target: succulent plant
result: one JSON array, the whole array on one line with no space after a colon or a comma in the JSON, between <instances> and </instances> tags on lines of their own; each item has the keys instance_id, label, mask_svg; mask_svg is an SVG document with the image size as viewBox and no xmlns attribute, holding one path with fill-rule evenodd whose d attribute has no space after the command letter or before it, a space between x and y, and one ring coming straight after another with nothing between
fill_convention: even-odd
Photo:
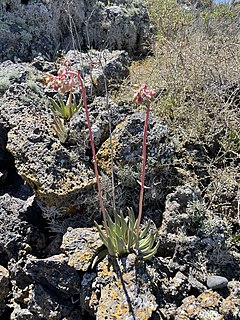
<instances>
[{"instance_id":1,"label":"succulent plant","mask_svg":"<svg viewBox=\"0 0 240 320\"><path fill-rule=\"evenodd\" d=\"M107 249L104 251L104 255L108 252L109 255L113 257L118 257L122 256L127 253L136 252L145 260L151 259L156 253L159 246L159 241L154 245L156 239L156 235L150 229L151 220L149 220L146 226L140 231L138 236L136 230L137 222L132 209L128 207L128 213L125 218L122 212L119 213L115 212L114 215L114 220L107 213L107 230L102 230L100 226L96 222L95 224L98 230L100 238ZM93 264L95 264L98 259L102 257L101 253L95 260Z\"/></svg>"},{"instance_id":2,"label":"succulent plant","mask_svg":"<svg viewBox=\"0 0 240 320\"><path fill-rule=\"evenodd\" d=\"M66 120L70 120L75 113L79 110L82 105L81 102L78 105L76 102L75 96L72 100L67 101L67 103L64 102L61 96L58 96L57 101L53 100L55 99L50 99L51 101L52 107L52 111L58 116Z\"/></svg>"},{"instance_id":3,"label":"succulent plant","mask_svg":"<svg viewBox=\"0 0 240 320\"><path fill-rule=\"evenodd\" d=\"M58 116L56 114L54 117L54 122L52 126L57 136L61 143L65 143L67 139L68 134L68 130L65 125L64 122L65 121Z\"/></svg>"}]
</instances>

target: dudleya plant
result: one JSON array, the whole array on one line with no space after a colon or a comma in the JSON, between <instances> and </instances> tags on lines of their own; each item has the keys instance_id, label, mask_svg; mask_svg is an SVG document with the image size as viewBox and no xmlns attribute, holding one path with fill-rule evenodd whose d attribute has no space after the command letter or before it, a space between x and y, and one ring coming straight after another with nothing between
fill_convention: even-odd
<instances>
[{"instance_id":1,"label":"dudleya plant","mask_svg":"<svg viewBox=\"0 0 240 320\"><path fill-rule=\"evenodd\" d=\"M54 111L54 121L53 128L59 139L63 143L65 143L67 138L68 132L66 125L66 121L69 121L73 116L80 108L82 104L80 101L77 105L76 98L74 92L77 84L76 81L76 75L71 71L71 67L69 67L67 61L65 66L58 70L57 76L54 76L48 73L45 77L45 80L48 86L56 91L57 95L56 99L49 98L51 102L52 108L53 113ZM68 96L65 103L64 100L66 93Z\"/></svg>"},{"instance_id":2,"label":"dudleya plant","mask_svg":"<svg viewBox=\"0 0 240 320\"><path fill-rule=\"evenodd\" d=\"M97 223L95 223L99 233L100 237L107 249L109 254L114 257L119 257L127 253L135 252L145 260L151 259L156 253L158 249L159 243L158 241L155 245L156 236L150 229L151 221L149 220L145 228L140 231L140 225L142 214L143 200L147 153L146 150L147 132L150 110L150 105L156 93L154 90L148 90L148 85L144 84L136 90L133 100L137 104L146 106L146 115L143 132L142 155L142 168L141 185L139 203L139 211L137 220L136 220L132 209L128 208L128 214L124 217L123 213L114 212L114 221L107 213L107 226L103 232ZM100 258L103 254L101 251Z\"/></svg>"},{"instance_id":3,"label":"dudleya plant","mask_svg":"<svg viewBox=\"0 0 240 320\"><path fill-rule=\"evenodd\" d=\"M144 125L142 151L142 174L138 218L136 220L132 209L128 208L128 213L125 217L122 212L118 213L115 209L113 218L106 212L104 207L100 179L98 171L96 155L87 102L83 79L78 71L73 71L68 65L60 69L57 76L47 75L47 84L62 94L68 91L69 93L67 104L58 101L54 105L54 111L58 117L69 118L75 110L76 106L73 101L73 91L76 87L80 88L83 104L85 111L92 152L94 169L97 183L99 201L103 219L104 231L96 222L95 224L98 230L101 239L106 248L98 254L94 260L93 265L98 259L107 254L113 257L120 257L127 253L134 252L138 254L145 260L151 259L156 253L160 242L155 243L156 235L150 229L151 222L150 219L144 229L140 230L140 225L142 214L145 175L146 163L146 147L147 129L150 110L150 105L156 93L152 90L148 90L146 84L142 85L135 93L133 101L138 104L146 105L146 117ZM64 123L62 127L60 122L55 122L57 129L56 131L60 140L64 140Z\"/></svg>"}]
</instances>

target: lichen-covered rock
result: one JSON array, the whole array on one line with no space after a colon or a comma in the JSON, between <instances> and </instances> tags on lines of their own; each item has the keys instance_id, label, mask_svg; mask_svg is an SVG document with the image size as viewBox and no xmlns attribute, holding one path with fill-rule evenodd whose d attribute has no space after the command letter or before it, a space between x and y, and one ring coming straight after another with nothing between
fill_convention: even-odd
<instances>
[{"instance_id":1,"label":"lichen-covered rock","mask_svg":"<svg viewBox=\"0 0 240 320\"><path fill-rule=\"evenodd\" d=\"M175 319L178 320L183 319L187 320L192 319L206 320L219 319L217 320L230 319L235 320L239 319L240 302L239 291L239 281L232 281L228 283L229 292L228 296L223 298L220 294L211 290L207 290L205 291L197 297L193 296L189 296L182 301L182 305L177 309L177 313Z\"/></svg>"},{"instance_id":2,"label":"lichen-covered rock","mask_svg":"<svg viewBox=\"0 0 240 320\"><path fill-rule=\"evenodd\" d=\"M184 230L188 235L193 235L196 230L200 225L203 221L204 215L205 214L203 201L199 190L188 185L184 186L176 187L176 191L168 195L167 194L165 210L163 217L162 231L164 232L166 230L167 233L175 233L181 226L181 230L185 229ZM195 212L190 212L190 206L195 204ZM202 210L203 212L199 211Z\"/></svg>"},{"instance_id":3,"label":"lichen-covered rock","mask_svg":"<svg viewBox=\"0 0 240 320\"><path fill-rule=\"evenodd\" d=\"M144 113L138 112L131 115L124 121L117 126L113 133L113 153L114 167L119 168L123 167L126 165L141 163L142 145L144 121L145 122ZM150 117L148 132L147 146L148 148L147 152L148 156L148 165L153 171L157 171L162 165L171 163L174 152L173 144L167 127L154 117ZM97 154L99 167L108 172L110 171L110 139L108 139L101 147Z\"/></svg>"},{"instance_id":4,"label":"lichen-covered rock","mask_svg":"<svg viewBox=\"0 0 240 320\"><path fill-rule=\"evenodd\" d=\"M224 315L225 319L229 319L238 320L240 312L239 313L240 307L240 282L238 281L233 280L228 283L228 288L230 292L230 293L222 302L220 308L220 312Z\"/></svg>"},{"instance_id":5,"label":"lichen-covered rock","mask_svg":"<svg viewBox=\"0 0 240 320\"><path fill-rule=\"evenodd\" d=\"M67 264L67 259L65 255L61 254L61 255L52 256L48 258L44 259L37 259L33 257L28 257L24 268L27 276L31 276L34 281L40 283L44 286L57 293L61 296L66 299L79 294L80 290L80 279L78 274L75 269Z\"/></svg>"},{"instance_id":6,"label":"lichen-covered rock","mask_svg":"<svg viewBox=\"0 0 240 320\"><path fill-rule=\"evenodd\" d=\"M78 319L82 319L80 311L73 312L74 307L71 301L60 299L56 299L56 296L50 291L40 284L35 284L27 287L23 290L16 293L14 292L16 296L12 304L13 311L12 311L10 319L13 320L19 319L32 320L47 320ZM72 312L76 318L71 317Z\"/></svg>"},{"instance_id":7,"label":"lichen-covered rock","mask_svg":"<svg viewBox=\"0 0 240 320\"><path fill-rule=\"evenodd\" d=\"M0 265L0 289L1 287L0 294L0 316L1 316L3 312L6 307L5 299L6 299L10 291L10 284L9 277L9 273L7 269Z\"/></svg>"},{"instance_id":8,"label":"lichen-covered rock","mask_svg":"<svg viewBox=\"0 0 240 320\"><path fill-rule=\"evenodd\" d=\"M13 59L30 60L34 57L40 54L48 57L56 52L56 49L69 49L69 47L81 49L91 48L102 49L124 49L130 52L137 50L142 53L147 39L150 33L150 23L145 2L141 0L127 1L118 0L112 1L110 6L104 1L91 0L87 1L81 0L65 1L67 0L55 1L43 1L39 0L33 1L5 0L0 3L1 28L6 32L2 32L0 36L0 60Z\"/></svg>"},{"instance_id":9,"label":"lichen-covered rock","mask_svg":"<svg viewBox=\"0 0 240 320\"><path fill-rule=\"evenodd\" d=\"M59 320L66 316L70 316L73 311L78 312L80 319L81 317L79 310L73 303L76 297L78 297L80 290L80 278L76 270L68 265L66 257L62 254L44 259L38 259L29 255L15 263L10 263L9 267L11 272L12 290L13 294L12 303L13 311L11 315L11 319L22 319L23 314L25 319L39 320L50 319Z\"/></svg>"},{"instance_id":10,"label":"lichen-covered rock","mask_svg":"<svg viewBox=\"0 0 240 320\"><path fill-rule=\"evenodd\" d=\"M92 124L92 131L95 145L98 149L104 141L109 137L109 114L111 117L111 122L112 130L127 117L127 114L131 114L133 112L131 107L128 105L119 106L110 99L109 99L107 107L106 102L106 97L96 97L93 102L89 104L90 119ZM78 145L81 140L84 147L81 151L80 146L78 147L79 155L86 159L86 149L90 149L90 145L88 131L86 127L86 121L85 114L81 113L77 113L70 121L70 130L68 140L69 144L74 145Z\"/></svg>"},{"instance_id":11,"label":"lichen-covered rock","mask_svg":"<svg viewBox=\"0 0 240 320\"><path fill-rule=\"evenodd\" d=\"M189 244L191 243L191 247L194 247L193 238L197 236L197 232L198 233L206 218L206 209L202 198L199 190L188 185L177 187L173 193L168 194L166 198L165 209L163 213L163 217L160 234L161 238L161 250L173 250L177 243L187 241L186 239L189 239Z\"/></svg>"},{"instance_id":12,"label":"lichen-covered rock","mask_svg":"<svg viewBox=\"0 0 240 320\"><path fill-rule=\"evenodd\" d=\"M102 245L102 242L99 237L97 230L92 228L74 228L76 229L69 228L63 237L61 248L64 252L67 257L68 265L72 266L77 270L83 271L87 271L91 265L92 262L97 252Z\"/></svg>"},{"instance_id":13,"label":"lichen-covered rock","mask_svg":"<svg viewBox=\"0 0 240 320\"><path fill-rule=\"evenodd\" d=\"M29 74L29 69L26 65L24 66L20 64L14 64L12 61L8 60L0 64L0 96L2 96L9 87L14 83L19 83L27 80L27 78L26 78Z\"/></svg>"},{"instance_id":14,"label":"lichen-covered rock","mask_svg":"<svg viewBox=\"0 0 240 320\"><path fill-rule=\"evenodd\" d=\"M74 200L82 189L89 188L94 184L94 176L92 170L85 164L78 159L77 155L68 151L54 136L52 128L52 117L49 113L48 104L41 86L36 84L36 77L30 84L26 77L34 74L34 70L30 71L26 68L24 75L19 80L20 84L14 83L2 98L2 106L0 116L5 126L9 128L7 148L15 159L15 163L18 173L32 188L38 196L41 201L49 206L63 207L63 211L74 211ZM18 72L16 77L19 78Z\"/></svg>"},{"instance_id":15,"label":"lichen-covered rock","mask_svg":"<svg viewBox=\"0 0 240 320\"><path fill-rule=\"evenodd\" d=\"M82 53L78 51L71 50L66 54L65 59L70 62L72 68L77 70L81 69L84 79L86 87L87 96L100 95L105 95L106 89L109 87L105 87L114 84L118 84L125 78L129 75L129 70L130 60L128 55L126 51L122 51L118 50L112 51L106 50L100 51L94 50L90 50L86 53ZM105 105L106 103L106 97L105 99Z\"/></svg>"},{"instance_id":16,"label":"lichen-covered rock","mask_svg":"<svg viewBox=\"0 0 240 320\"><path fill-rule=\"evenodd\" d=\"M45 216L50 221L54 220L53 216L65 214L75 214L86 200L85 194L90 190L95 183L95 177L90 164L91 160L86 155L89 149L89 141L85 115L83 108L77 113L76 118L71 119L68 145L62 145L52 129L53 115L49 108L49 102L46 95L47 91L40 82L44 74L33 67L5 61L0 67L3 75L8 81L8 86L1 97L0 121L3 129L8 131L7 150L13 156L18 173L32 188L36 194ZM122 77L128 72L128 56L123 52L110 53L106 51L106 56L98 61L97 57L99 53L83 55L83 69L89 70L83 73L89 90L93 82L90 78L91 69L103 71L111 82L111 74L113 70L113 78ZM100 98L89 106L95 141L99 144L108 136L108 112L103 109L104 105L103 98ZM113 115L113 127L124 119L124 112L118 115L117 105L109 101L109 107ZM80 54L74 56L74 52L69 52L68 58L73 62L73 69L77 64ZM95 66L88 66L92 58ZM10 82L8 74L12 74ZM41 59L38 64L44 63Z\"/></svg>"},{"instance_id":17,"label":"lichen-covered rock","mask_svg":"<svg viewBox=\"0 0 240 320\"><path fill-rule=\"evenodd\" d=\"M82 293L85 303L84 307L89 309L96 314L96 319L132 319L150 319L153 312L156 310L157 306L156 300L151 291L150 281L147 275L141 267L137 267L136 261L136 257L133 253L124 258L120 259L113 264L106 259L99 263L97 269L97 275L93 281L90 290L90 296L86 296L89 292L89 288Z\"/></svg>"},{"instance_id":18,"label":"lichen-covered rock","mask_svg":"<svg viewBox=\"0 0 240 320\"><path fill-rule=\"evenodd\" d=\"M60 208L65 212L74 212L74 201L82 190L89 188L95 183L93 172L86 164L80 161L75 154L68 151L58 140L51 137L52 134L46 126L39 124L39 121L34 117L27 119L22 119L20 124L9 131L7 148L15 158L15 162L18 173L35 191L41 201L49 206Z\"/></svg>"},{"instance_id":19,"label":"lichen-covered rock","mask_svg":"<svg viewBox=\"0 0 240 320\"><path fill-rule=\"evenodd\" d=\"M144 112L135 112L131 114L114 129L112 135L113 167L114 175L116 184L115 189L115 199L117 207L125 211L127 207L133 207L134 211L138 211L138 206L140 189L142 157L142 150L143 132L145 117ZM161 210L159 204L164 202L165 198L166 187L170 184L171 178L171 165L175 149L174 144L167 126L162 123L158 118L151 116L149 122L147 137L147 162L145 182L144 207L145 217L150 217L158 227L161 222ZM111 182L106 178L110 176L111 168L111 156L110 139L107 139L100 147L97 154L98 164L105 174L104 188L110 190ZM109 193L106 193L104 197L109 198ZM107 210L111 210L111 205Z\"/></svg>"}]
</instances>

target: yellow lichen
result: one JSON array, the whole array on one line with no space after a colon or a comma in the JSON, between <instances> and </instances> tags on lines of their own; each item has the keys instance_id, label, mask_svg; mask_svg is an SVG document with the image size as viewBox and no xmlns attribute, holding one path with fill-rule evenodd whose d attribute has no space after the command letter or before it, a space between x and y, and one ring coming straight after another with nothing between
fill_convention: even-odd
<instances>
[{"instance_id":1,"label":"yellow lichen","mask_svg":"<svg viewBox=\"0 0 240 320\"><path fill-rule=\"evenodd\" d=\"M216 292L214 292L210 290L207 290L198 296L198 300L200 303L202 307L207 308L213 308L218 306L221 300L221 296Z\"/></svg>"}]
</instances>

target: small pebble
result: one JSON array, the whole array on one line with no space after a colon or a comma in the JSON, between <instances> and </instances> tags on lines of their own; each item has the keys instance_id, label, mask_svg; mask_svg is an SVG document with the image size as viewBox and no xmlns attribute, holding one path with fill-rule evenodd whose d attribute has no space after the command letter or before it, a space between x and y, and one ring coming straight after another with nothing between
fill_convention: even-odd
<instances>
[{"instance_id":1,"label":"small pebble","mask_svg":"<svg viewBox=\"0 0 240 320\"><path fill-rule=\"evenodd\" d=\"M220 276L209 276L207 280L207 284L208 288L213 289L219 289L223 288L227 286L228 282L227 278Z\"/></svg>"}]
</instances>

